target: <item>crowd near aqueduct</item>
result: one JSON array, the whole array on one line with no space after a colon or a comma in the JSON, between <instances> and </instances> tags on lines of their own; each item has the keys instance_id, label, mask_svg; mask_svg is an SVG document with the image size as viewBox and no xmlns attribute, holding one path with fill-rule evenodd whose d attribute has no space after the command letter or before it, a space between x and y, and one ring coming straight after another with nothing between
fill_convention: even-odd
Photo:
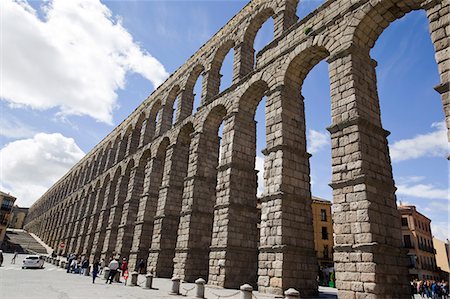
<instances>
[{"instance_id":1,"label":"crowd near aqueduct","mask_svg":"<svg viewBox=\"0 0 450 299\"><path fill-rule=\"evenodd\" d=\"M67 245L58 254L77 253L95 259L117 255L129 258L132 269L141 258L160 277L178 276L188 282L203 276L209 284L232 288L249 282L263 292L279 294L288 287L296 287L304 296L317 293L317 264L315 258L312 225L309 156L306 149L304 104L301 92L302 82L313 67L324 59L328 62L331 98L332 178L335 243L334 260L339 298L409 298L407 260L401 248L400 218L397 213L394 184L387 144L388 133L381 125L375 68L377 63L370 57L370 51L382 31L397 19L414 10L426 10L441 82L434 88L441 94L448 128L450 123L449 77L450 61L449 0L329 0L301 21L296 16L298 0L254 0L249 3L156 90L127 118L53 186L32 206L25 227L56 249L61 241ZM265 117L266 131L264 190L257 209L255 158L256 145L255 110L262 97L266 97ZM274 40L255 55L253 44L258 31L269 17L274 20ZM234 49L233 77L231 86L219 94L221 64L230 49ZM203 75L201 105L193 114L194 84ZM217 131L223 123L223 133L221 141Z\"/></svg>"}]
</instances>

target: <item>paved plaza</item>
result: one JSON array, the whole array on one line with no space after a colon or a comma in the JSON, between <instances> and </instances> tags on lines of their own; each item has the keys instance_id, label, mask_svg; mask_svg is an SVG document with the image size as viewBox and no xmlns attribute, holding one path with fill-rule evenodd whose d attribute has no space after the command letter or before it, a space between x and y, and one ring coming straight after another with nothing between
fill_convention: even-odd
<instances>
[{"instance_id":1,"label":"paved plaza","mask_svg":"<svg viewBox=\"0 0 450 299\"><path fill-rule=\"evenodd\" d=\"M65 269L60 268L46 262L43 269L21 269L23 259L26 255L19 255L15 264L10 264L13 254L4 254L4 262L0 270L0 280L1 298L8 298L23 299L34 298L58 299L93 298L97 299L108 298L131 298L135 299L146 298L156 299L163 298L195 298L195 284L189 283L182 283L180 289L181 296L168 295L171 289L171 281L168 279L163 279L155 278L153 284L154 289L150 290L142 287L145 283L145 279L144 275L140 275L138 279L138 287L125 286L124 283L105 284L105 280L98 278L95 284L92 284L92 277L87 277L76 274L67 274ZM209 299L234 298L241 298L238 290L223 289L211 286L207 286L205 292L205 297ZM320 288L320 298L337 298L335 289L327 288ZM281 298L271 295L254 292L254 298L258 299Z\"/></svg>"}]
</instances>

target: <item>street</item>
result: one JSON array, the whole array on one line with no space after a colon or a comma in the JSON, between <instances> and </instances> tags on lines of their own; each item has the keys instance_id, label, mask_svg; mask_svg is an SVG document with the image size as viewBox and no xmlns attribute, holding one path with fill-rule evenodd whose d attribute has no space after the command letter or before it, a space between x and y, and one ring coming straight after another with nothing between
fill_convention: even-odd
<instances>
[{"instance_id":1,"label":"street","mask_svg":"<svg viewBox=\"0 0 450 299\"><path fill-rule=\"evenodd\" d=\"M126 286L122 283L105 284L105 281L101 277L97 278L96 283L92 285L92 276L87 277L76 274L67 274L65 269L60 268L46 262L43 269L21 269L23 259L27 255L19 255L16 260L16 264L10 264L13 254L4 254L4 261L2 267L0 267L0 286L2 298L29 299L43 298L50 299L76 299L81 298L86 299L93 298L98 299L109 298L132 298L141 299L156 298L160 299L167 298L175 299L177 296L169 295L171 287L171 279L154 278L153 289L151 290L141 287L145 282L145 276L139 275L138 282L139 286L134 287ZM227 297L230 298L240 298L239 291L206 286L205 297L212 299ZM195 284L189 283L181 283L180 292L184 298L195 298ZM321 293L320 298L338 298L335 294L335 289L325 288L321 288ZM254 298L263 299L276 298L275 296L254 292Z\"/></svg>"}]
</instances>

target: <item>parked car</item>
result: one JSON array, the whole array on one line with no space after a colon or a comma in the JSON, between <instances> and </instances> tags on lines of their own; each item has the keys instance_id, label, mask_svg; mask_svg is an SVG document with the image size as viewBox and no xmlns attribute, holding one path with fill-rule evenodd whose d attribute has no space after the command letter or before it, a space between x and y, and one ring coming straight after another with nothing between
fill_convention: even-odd
<instances>
[{"instance_id":1,"label":"parked car","mask_svg":"<svg viewBox=\"0 0 450 299\"><path fill-rule=\"evenodd\" d=\"M23 264L22 269L29 268L43 268L44 264L44 260L42 256L34 255L27 255L23 261Z\"/></svg>"}]
</instances>

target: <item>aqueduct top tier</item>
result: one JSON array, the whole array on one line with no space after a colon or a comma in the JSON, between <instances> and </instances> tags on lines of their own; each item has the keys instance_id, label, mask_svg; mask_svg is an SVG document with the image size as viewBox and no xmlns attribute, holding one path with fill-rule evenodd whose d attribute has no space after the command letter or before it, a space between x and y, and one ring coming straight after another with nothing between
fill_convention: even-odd
<instances>
[{"instance_id":1,"label":"aqueduct top tier","mask_svg":"<svg viewBox=\"0 0 450 299\"><path fill-rule=\"evenodd\" d=\"M309 156L306 150L304 109L301 86L309 71L322 60L328 60L331 94L332 182L334 206L335 258L336 279L340 298L406 298L409 290L405 255L401 249L400 224L395 202L395 191L386 138L388 134L381 124L375 72L376 62L370 58L370 50L383 30L393 21L414 10L426 10L440 78L435 88L441 95L448 129L450 125L449 66L449 2L442 0L330 0L302 20L296 18L297 0L254 0L247 5L146 99L136 110L93 149L31 207L25 227L56 248L61 240L67 245L60 253L77 252L93 259L118 254L129 257L132 267L142 258L163 278L176 274L189 281L202 276L211 284L234 288L248 281L264 292L279 293L289 287L296 287L304 296L317 292L310 200ZM255 143L255 108L265 95L266 102L265 190L261 198L260 213L256 206ZM274 19L274 39L255 56L253 44L258 31L268 18ZM234 52L232 85L220 93L220 70L225 56L232 48ZM193 114L194 84L202 75L201 107ZM216 134L222 122L224 126L222 141Z\"/></svg>"}]
</instances>

